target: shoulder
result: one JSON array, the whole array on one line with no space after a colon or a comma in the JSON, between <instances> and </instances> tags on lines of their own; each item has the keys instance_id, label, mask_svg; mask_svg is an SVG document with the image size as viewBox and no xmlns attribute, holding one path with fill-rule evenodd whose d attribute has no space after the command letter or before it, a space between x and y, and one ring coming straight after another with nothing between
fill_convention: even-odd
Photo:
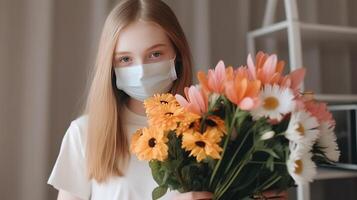
<instances>
[{"instance_id":1,"label":"shoulder","mask_svg":"<svg viewBox=\"0 0 357 200\"><path fill-rule=\"evenodd\" d=\"M86 116L80 116L71 122L63 138L60 151L55 164L52 171L47 183L53 185L57 189L66 191L70 193L83 199L89 199L91 192L91 183L87 176L86 170L85 151L85 143L87 132L87 127L88 121Z\"/></svg>"},{"instance_id":2,"label":"shoulder","mask_svg":"<svg viewBox=\"0 0 357 200\"><path fill-rule=\"evenodd\" d=\"M70 142L72 146L80 151L81 151L82 155L86 154L85 153L85 150L87 137L88 117L87 115L83 115L78 117L72 121L71 122L66 133L65 138L66 139Z\"/></svg>"},{"instance_id":3,"label":"shoulder","mask_svg":"<svg viewBox=\"0 0 357 200\"><path fill-rule=\"evenodd\" d=\"M87 132L88 120L88 115L82 115L75 119L71 122L70 127L74 128L72 129L77 129L76 131L81 133L82 134L86 133Z\"/></svg>"}]
</instances>

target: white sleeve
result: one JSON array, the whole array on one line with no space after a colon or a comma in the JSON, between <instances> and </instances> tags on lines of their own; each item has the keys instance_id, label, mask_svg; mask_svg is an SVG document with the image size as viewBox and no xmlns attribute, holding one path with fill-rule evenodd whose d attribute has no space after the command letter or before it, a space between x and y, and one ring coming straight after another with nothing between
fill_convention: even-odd
<instances>
[{"instance_id":1,"label":"white sleeve","mask_svg":"<svg viewBox=\"0 0 357 200\"><path fill-rule=\"evenodd\" d=\"M49 178L47 183L53 186L58 190L60 189L68 192L84 200L90 199L91 189L91 182L87 177L85 163L84 148L83 142L81 139L81 135L80 130L77 124L73 121L67 130L63 138L59 154L51 174Z\"/></svg>"}]
</instances>

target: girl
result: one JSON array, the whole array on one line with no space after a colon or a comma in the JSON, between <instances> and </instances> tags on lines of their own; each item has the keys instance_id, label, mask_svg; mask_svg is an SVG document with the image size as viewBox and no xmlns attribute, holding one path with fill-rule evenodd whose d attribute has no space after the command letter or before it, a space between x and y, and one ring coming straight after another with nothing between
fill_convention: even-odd
<instances>
[{"instance_id":1,"label":"girl","mask_svg":"<svg viewBox=\"0 0 357 200\"><path fill-rule=\"evenodd\" d=\"M95 67L95 72L90 89L85 111L82 116L72 121L63 139L59 155L48 181L52 185L59 190L58 199L63 200L85 199L104 200L140 200L151 199L151 192L156 185L151 175L150 169L147 163L137 160L135 156L130 156L129 149L129 143L131 135L138 128L146 126L147 121L143 104L143 100L156 93L167 92L183 94L183 88L191 84L192 65L190 51L184 34L172 10L165 4L159 0L124 0L111 11L105 22L100 41ZM206 192L192 192L181 194L174 192L170 192L162 198L167 199L211 199L213 194Z\"/></svg>"}]
</instances>

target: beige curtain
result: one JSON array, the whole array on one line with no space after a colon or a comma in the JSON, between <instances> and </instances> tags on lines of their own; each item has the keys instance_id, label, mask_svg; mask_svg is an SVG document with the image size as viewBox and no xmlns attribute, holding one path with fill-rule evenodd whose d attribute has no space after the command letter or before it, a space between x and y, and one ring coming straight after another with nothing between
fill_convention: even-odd
<instances>
[{"instance_id":1,"label":"beige curtain","mask_svg":"<svg viewBox=\"0 0 357 200\"><path fill-rule=\"evenodd\" d=\"M29 199L34 200L55 199L55 191L48 186L46 182L59 150L59 146L65 130L68 126L70 121L76 117L84 98L86 80L89 69L93 63L98 39L105 17L110 6L108 2L95 0L79 1L63 0L59 1L49 0L1 0L0 5L0 141L0 189L1 199Z\"/></svg>"},{"instance_id":2,"label":"beige curtain","mask_svg":"<svg viewBox=\"0 0 357 200\"><path fill-rule=\"evenodd\" d=\"M36 200L55 199L56 191L46 184L47 179L57 156L62 137L69 125L70 121L77 117L85 99L88 73L94 62L100 33L106 16L116 1L112 0L88 0L84 1L62 0L0 0L0 7L0 181L0 191L1 199L19 200L23 199ZM219 59L223 59L227 64L236 65L246 62L246 32L261 25L265 2L264 0L165 0L175 11L186 33L193 52L195 67L195 71L215 66ZM350 45L336 43L333 48L319 44L308 44L304 56L309 66L321 66L321 68L310 68L315 77L308 80L310 85L322 91L326 89L334 91L357 92L356 84L352 84L352 72L356 75L357 69L349 67L356 64L356 53ZM356 4L355 0L298 0L303 19L332 23L357 25L357 18L355 12ZM284 42L258 42L258 48L277 51L287 60L284 48ZM327 87L320 83L328 77L333 77L337 63L344 77L341 83L326 81ZM281 4L278 17L282 18ZM331 8L337 14L331 15Z\"/></svg>"}]
</instances>

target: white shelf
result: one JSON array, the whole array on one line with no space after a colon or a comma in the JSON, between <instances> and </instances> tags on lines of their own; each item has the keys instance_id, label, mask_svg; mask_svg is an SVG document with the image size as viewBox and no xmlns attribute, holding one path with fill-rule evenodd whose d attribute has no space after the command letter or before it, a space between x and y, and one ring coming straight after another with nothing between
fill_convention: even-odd
<instances>
[{"instance_id":1,"label":"white shelf","mask_svg":"<svg viewBox=\"0 0 357 200\"><path fill-rule=\"evenodd\" d=\"M357 27L340 26L334 25L330 25L316 24L301 22L297 22L299 27L301 31L302 38L306 39L308 41L312 40L317 41L329 41L331 40L336 41L342 41L357 42ZM275 23L255 30L248 33L249 36L255 38L265 36L273 36L277 38L286 40L287 35L285 31L287 30L288 24L286 20L281 22Z\"/></svg>"},{"instance_id":2,"label":"white shelf","mask_svg":"<svg viewBox=\"0 0 357 200\"><path fill-rule=\"evenodd\" d=\"M317 173L317 177L316 175L315 180L321 180L334 179L351 178L357 178L357 171L352 171L335 169L319 168L318 167Z\"/></svg>"},{"instance_id":3,"label":"white shelf","mask_svg":"<svg viewBox=\"0 0 357 200\"><path fill-rule=\"evenodd\" d=\"M330 103L328 102L337 103L357 103L357 94L316 94L315 97L317 100L324 101Z\"/></svg>"},{"instance_id":4,"label":"white shelf","mask_svg":"<svg viewBox=\"0 0 357 200\"><path fill-rule=\"evenodd\" d=\"M302 54L303 54L302 45L303 42L340 42L338 43L345 42L346 43L357 42L357 27L316 24L301 22L299 20L297 5L297 0L284 0L286 20L281 22L274 23L274 16L277 6L278 0L267 0L263 26L264 27L248 32L247 37L247 42L248 52L254 55L256 53L255 44L255 40L264 36L288 42L290 69L291 71L303 65ZM318 169L318 180L349 177L357 177L357 172L346 171L331 169ZM337 95L333 94L329 95L324 94L316 95L316 99L334 103L353 103L357 102L357 95ZM300 200L310 200L310 185L308 184L298 186L297 199Z\"/></svg>"},{"instance_id":5,"label":"white shelf","mask_svg":"<svg viewBox=\"0 0 357 200\"><path fill-rule=\"evenodd\" d=\"M339 40L348 41L357 41L357 27L338 26L334 25L311 24L309 24L311 23L300 23L302 34L306 35L307 38L315 40L328 40L332 38L336 41L341 41Z\"/></svg>"},{"instance_id":6,"label":"white shelf","mask_svg":"<svg viewBox=\"0 0 357 200\"><path fill-rule=\"evenodd\" d=\"M281 22L275 23L271 25L266 26L262 28L256 29L253 31L248 32L248 36L249 35L254 38L263 36L272 34L277 32L282 31L286 29L288 25L287 21L283 21Z\"/></svg>"}]
</instances>

